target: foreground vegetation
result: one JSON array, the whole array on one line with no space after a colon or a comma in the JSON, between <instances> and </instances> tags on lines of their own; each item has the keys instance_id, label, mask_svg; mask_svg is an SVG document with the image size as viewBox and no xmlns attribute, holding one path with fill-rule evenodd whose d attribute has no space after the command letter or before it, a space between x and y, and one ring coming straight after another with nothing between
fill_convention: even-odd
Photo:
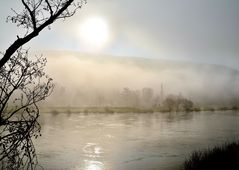
<instances>
[{"instance_id":1,"label":"foreground vegetation","mask_svg":"<svg viewBox=\"0 0 239 170\"><path fill-rule=\"evenodd\" d=\"M239 168L239 142L234 142L232 143L226 144L202 151L199 151L193 152L189 159L184 162L184 166L183 170L233 170L238 170Z\"/></svg>"}]
</instances>

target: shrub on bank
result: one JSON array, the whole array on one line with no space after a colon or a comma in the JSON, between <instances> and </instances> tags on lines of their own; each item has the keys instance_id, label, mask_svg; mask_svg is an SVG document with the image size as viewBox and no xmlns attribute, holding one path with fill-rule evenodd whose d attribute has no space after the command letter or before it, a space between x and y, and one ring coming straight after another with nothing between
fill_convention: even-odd
<instances>
[{"instance_id":1,"label":"shrub on bank","mask_svg":"<svg viewBox=\"0 0 239 170\"><path fill-rule=\"evenodd\" d=\"M193 152L189 159L184 162L184 170L239 170L239 143L233 142L234 143L226 144L202 151L199 151Z\"/></svg>"}]
</instances>

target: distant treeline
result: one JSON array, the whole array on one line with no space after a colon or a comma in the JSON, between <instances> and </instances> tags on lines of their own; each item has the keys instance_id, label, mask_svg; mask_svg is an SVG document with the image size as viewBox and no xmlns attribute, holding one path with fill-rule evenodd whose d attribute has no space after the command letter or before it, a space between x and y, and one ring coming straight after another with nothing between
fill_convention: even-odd
<instances>
[{"instance_id":1,"label":"distant treeline","mask_svg":"<svg viewBox=\"0 0 239 170\"><path fill-rule=\"evenodd\" d=\"M71 93L70 90L63 87L61 87L57 89L56 88L52 96L52 100L48 102L48 105L57 106L62 106L85 107L113 107L130 108L153 109L158 109L172 111L178 111L183 110L190 111L193 107L193 102L189 99L186 98L180 94L178 95L172 94L164 96L162 86L160 90L160 94L156 93L153 88L145 87L139 90L129 89L131 88L126 87L122 89L109 92L99 91L75 91Z\"/></svg>"},{"instance_id":2,"label":"distant treeline","mask_svg":"<svg viewBox=\"0 0 239 170\"><path fill-rule=\"evenodd\" d=\"M139 90L131 89L128 87L122 88L121 90L101 91L94 90L82 91L79 89L76 91L71 91L67 88L61 87L56 88L50 100L47 101L47 103L43 103L42 107L48 107L69 108L68 110L75 112L133 112L162 112L197 111L203 111L226 110L236 110L238 109L237 105L233 105L229 106L225 105L200 105L187 97L183 96L181 93L177 94L165 94L162 87L158 89L154 89L147 87L142 88Z\"/></svg>"}]
</instances>

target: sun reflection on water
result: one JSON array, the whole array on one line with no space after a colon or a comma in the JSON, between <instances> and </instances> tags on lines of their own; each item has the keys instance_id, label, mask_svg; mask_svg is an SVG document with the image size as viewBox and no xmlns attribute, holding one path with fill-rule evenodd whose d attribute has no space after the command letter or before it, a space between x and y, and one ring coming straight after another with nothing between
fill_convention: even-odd
<instances>
[{"instance_id":1,"label":"sun reflection on water","mask_svg":"<svg viewBox=\"0 0 239 170\"><path fill-rule=\"evenodd\" d=\"M88 143L83 147L82 151L83 149L84 154L86 157L95 158L101 157L103 153L103 148L101 147L96 143Z\"/></svg>"},{"instance_id":2,"label":"sun reflection on water","mask_svg":"<svg viewBox=\"0 0 239 170\"><path fill-rule=\"evenodd\" d=\"M85 170L103 170L104 168L104 164L102 162L98 161L93 161L85 160Z\"/></svg>"},{"instance_id":3,"label":"sun reflection on water","mask_svg":"<svg viewBox=\"0 0 239 170\"><path fill-rule=\"evenodd\" d=\"M95 159L97 159L101 157L102 157L103 152L103 148L101 147L96 143L87 143L83 149L82 149L85 154L86 159L84 161L84 170L103 170L104 168L104 164L98 160Z\"/></svg>"}]
</instances>

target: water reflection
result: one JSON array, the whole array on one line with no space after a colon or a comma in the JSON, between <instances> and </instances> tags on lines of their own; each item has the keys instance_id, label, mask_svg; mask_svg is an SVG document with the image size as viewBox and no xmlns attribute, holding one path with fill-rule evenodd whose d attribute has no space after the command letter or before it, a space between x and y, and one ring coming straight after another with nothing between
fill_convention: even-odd
<instances>
[{"instance_id":1,"label":"water reflection","mask_svg":"<svg viewBox=\"0 0 239 170\"><path fill-rule=\"evenodd\" d=\"M96 143L88 143L83 147L82 151L83 149L84 154L87 159L84 160L84 165L85 163L84 168L85 166L84 170L103 170L104 168L104 164L102 162L94 160L95 159L102 157L103 152L103 148L101 147Z\"/></svg>"},{"instance_id":2,"label":"water reflection","mask_svg":"<svg viewBox=\"0 0 239 170\"><path fill-rule=\"evenodd\" d=\"M104 164L103 163L98 161L94 161L84 160L85 164L85 169L83 170L104 170Z\"/></svg>"},{"instance_id":3,"label":"water reflection","mask_svg":"<svg viewBox=\"0 0 239 170\"><path fill-rule=\"evenodd\" d=\"M165 113L167 118L167 122L171 123L183 120L184 121L193 119L194 114L198 114L200 113L186 112L173 112L169 113Z\"/></svg>"},{"instance_id":4,"label":"water reflection","mask_svg":"<svg viewBox=\"0 0 239 170\"><path fill-rule=\"evenodd\" d=\"M103 154L103 149L99 146L97 145L99 144L93 143L87 143L83 149L82 149L86 156L92 158L102 157L101 156L102 152Z\"/></svg>"}]
</instances>

